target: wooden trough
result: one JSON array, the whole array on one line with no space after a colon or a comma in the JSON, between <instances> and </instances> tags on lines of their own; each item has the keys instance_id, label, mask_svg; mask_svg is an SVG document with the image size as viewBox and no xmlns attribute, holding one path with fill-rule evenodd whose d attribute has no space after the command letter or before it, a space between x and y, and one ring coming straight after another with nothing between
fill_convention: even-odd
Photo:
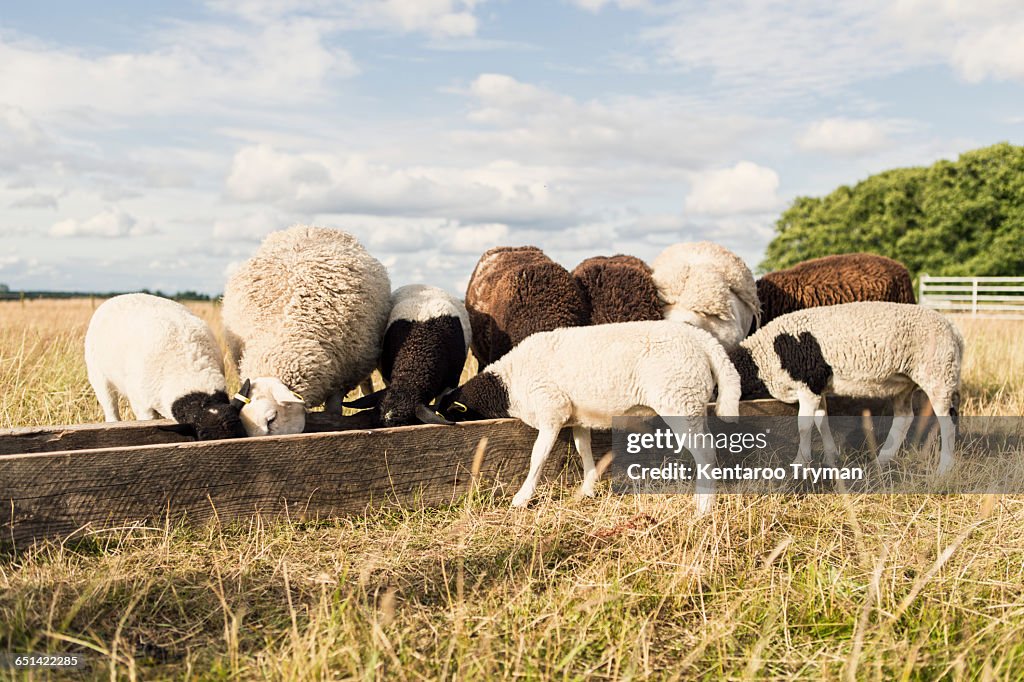
<instances>
[{"instance_id":1,"label":"wooden trough","mask_svg":"<svg viewBox=\"0 0 1024 682\"><path fill-rule=\"evenodd\" d=\"M183 518L198 524L215 518L225 523L257 514L303 520L361 513L382 506L420 507L447 504L467 491L476 450L482 438L488 439L479 474L480 480L516 489L526 475L535 431L514 419L489 420L450 426L426 425L368 430L365 416L334 417L312 412L306 433L287 436L195 442L171 421L156 421L0 430L0 543L21 547L39 538L68 536L133 523L156 523ZM545 470L545 478L577 475L577 455L566 472L571 440L568 430L563 431ZM795 416L797 408L770 399L741 402L742 416ZM829 401L832 414L860 415L866 409L877 415L886 413L887 405L879 401L836 400ZM595 433L593 444L596 457L611 449L611 433Z\"/></svg>"}]
</instances>

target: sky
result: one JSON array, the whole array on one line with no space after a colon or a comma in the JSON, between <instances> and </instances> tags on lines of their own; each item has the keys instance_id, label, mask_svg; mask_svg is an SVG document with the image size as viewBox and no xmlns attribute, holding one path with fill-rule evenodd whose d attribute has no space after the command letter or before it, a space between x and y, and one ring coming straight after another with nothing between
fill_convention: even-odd
<instances>
[{"instance_id":1,"label":"sky","mask_svg":"<svg viewBox=\"0 0 1024 682\"><path fill-rule=\"evenodd\" d=\"M269 232L303 222L351 231L388 268L394 286L425 281L461 295L480 253L495 245L535 244L570 269L587 256L629 253L650 261L670 243L708 239L732 249L756 268L780 214L796 196L819 196L890 167L927 164L1001 141L1024 142L1024 3L1014 0L665 1L640 0L273 0L0 2L0 281L12 289L222 291L225 280Z\"/></svg>"}]
</instances>

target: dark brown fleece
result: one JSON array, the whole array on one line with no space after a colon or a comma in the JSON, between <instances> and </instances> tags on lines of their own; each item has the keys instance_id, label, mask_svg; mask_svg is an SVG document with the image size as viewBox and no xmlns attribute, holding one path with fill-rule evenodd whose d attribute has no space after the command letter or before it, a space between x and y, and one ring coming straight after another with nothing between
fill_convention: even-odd
<instances>
[{"instance_id":1,"label":"dark brown fleece","mask_svg":"<svg viewBox=\"0 0 1024 682\"><path fill-rule=\"evenodd\" d=\"M762 326L779 316L806 308L862 301L885 301L903 303L915 303L911 277L908 270L901 262L882 256L868 253L850 253L823 257L802 262L790 268L766 274L757 281L757 293L762 309L761 322Z\"/></svg>"},{"instance_id":2,"label":"dark brown fleece","mask_svg":"<svg viewBox=\"0 0 1024 682\"><path fill-rule=\"evenodd\" d=\"M633 256L619 254L611 257L597 256L584 260L571 272L587 297L591 308L591 325L635 321L659 320L663 318L663 305L652 277L650 267L640 259Z\"/></svg>"},{"instance_id":3,"label":"dark brown fleece","mask_svg":"<svg viewBox=\"0 0 1024 682\"><path fill-rule=\"evenodd\" d=\"M482 368L500 358L526 337L538 332L587 324L590 318L589 305L578 283L567 270L547 257L540 249L532 246L518 247L496 247L485 252L476 266L468 284L465 302L473 333L472 349Z\"/></svg>"}]
</instances>

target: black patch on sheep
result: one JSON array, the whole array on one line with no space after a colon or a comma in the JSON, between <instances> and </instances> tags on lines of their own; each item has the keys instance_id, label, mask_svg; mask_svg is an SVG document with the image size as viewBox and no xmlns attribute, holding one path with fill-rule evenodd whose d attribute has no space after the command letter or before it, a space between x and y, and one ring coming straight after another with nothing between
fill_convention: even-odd
<instances>
[{"instance_id":1,"label":"black patch on sheep","mask_svg":"<svg viewBox=\"0 0 1024 682\"><path fill-rule=\"evenodd\" d=\"M189 426L194 429L197 440L210 440L245 437L246 433L239 416L239 411L231 405L227 394L221 390L212 394L193 392L179 398L173 402L171 410L173 419L181 424Z\"/></svg>"},{"instance_id":2,"label":"black patch on sheep","mask_svg":"<svg viewBox=\"0 0 1024 682\"><path fill-rule=\"evenodd\" d=\"M831 383L833 375L833 369L824 357L819 343L811 332L801 332L798 339L790 334L779 334L773 341L775 351L779 358L781 366L794 380L806 384L811 391L817 395L822 395Z\"/></svg>"},{"instance_id":3,"label":"black patch on sheep","mask_svg":"<svg viewBox=\"0 0 1024 682\"><path fill-rule=\"evenodd\" d=\"M436 407L438 412L448 419L456 422L509 417L509 398L507 388L501 379L493 372L482 372L472 378L460 387L442 397L438 402Z\"/></svg>"},{"instance_id":4,"label":"black patch on sheep","mask_svg":"<svg viewBox=\"0 0 1024 682\"><path fill-rule=\"evenodd\" d=\"M417 423L416 405L425 405L448 388L457 387L464 366L467 352L462 325L458 316L439 316L425 321L395 320L387 329L384 339L380 367L383 378L389 385L380 401L379 410L381 423L385 426L398 426Z\"/></svg>"},{"instance_id":5,"label":"black patch on sheep","mask_svg":"<svg viewBox=\"0 0 1024 682\"><path fill-rule=\"evenodd\" d=\"M580 286L591 308L590 324L602 324L634 321L663 320L663 305L648 265L636 257L619 254L611 257L597 256L583 260L571 273Z\"/></svg>"},{"instance_id":6,"label":"black patch on sheep","mask_svg":"<svg viewBox=\"0 0 1024 682\"><path fill-rule=\"evenodd\" d=\"M767 387L761 378L760 371L749 350L741 345L729 352L729 356L741 379L741 399L746 400L771 397Z\"/></svg>"}]
</instances>

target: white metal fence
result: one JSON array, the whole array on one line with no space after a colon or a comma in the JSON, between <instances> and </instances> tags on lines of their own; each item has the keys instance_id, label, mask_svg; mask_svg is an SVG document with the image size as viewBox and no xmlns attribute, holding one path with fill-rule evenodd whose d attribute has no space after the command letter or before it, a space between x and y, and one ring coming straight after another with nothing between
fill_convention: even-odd
<instances>
[{"instance_id":1,"label":"white metal fence","mask_svg":"<svg viewBox=\"0 0 1024 682\"><path fill-rule=\"evenodd\" d=\"M941 311L984 316L1024 318L1024 277L933 277L925 274L920 277L919 286L919 304Z\"/></svg>"}]
</instances>

